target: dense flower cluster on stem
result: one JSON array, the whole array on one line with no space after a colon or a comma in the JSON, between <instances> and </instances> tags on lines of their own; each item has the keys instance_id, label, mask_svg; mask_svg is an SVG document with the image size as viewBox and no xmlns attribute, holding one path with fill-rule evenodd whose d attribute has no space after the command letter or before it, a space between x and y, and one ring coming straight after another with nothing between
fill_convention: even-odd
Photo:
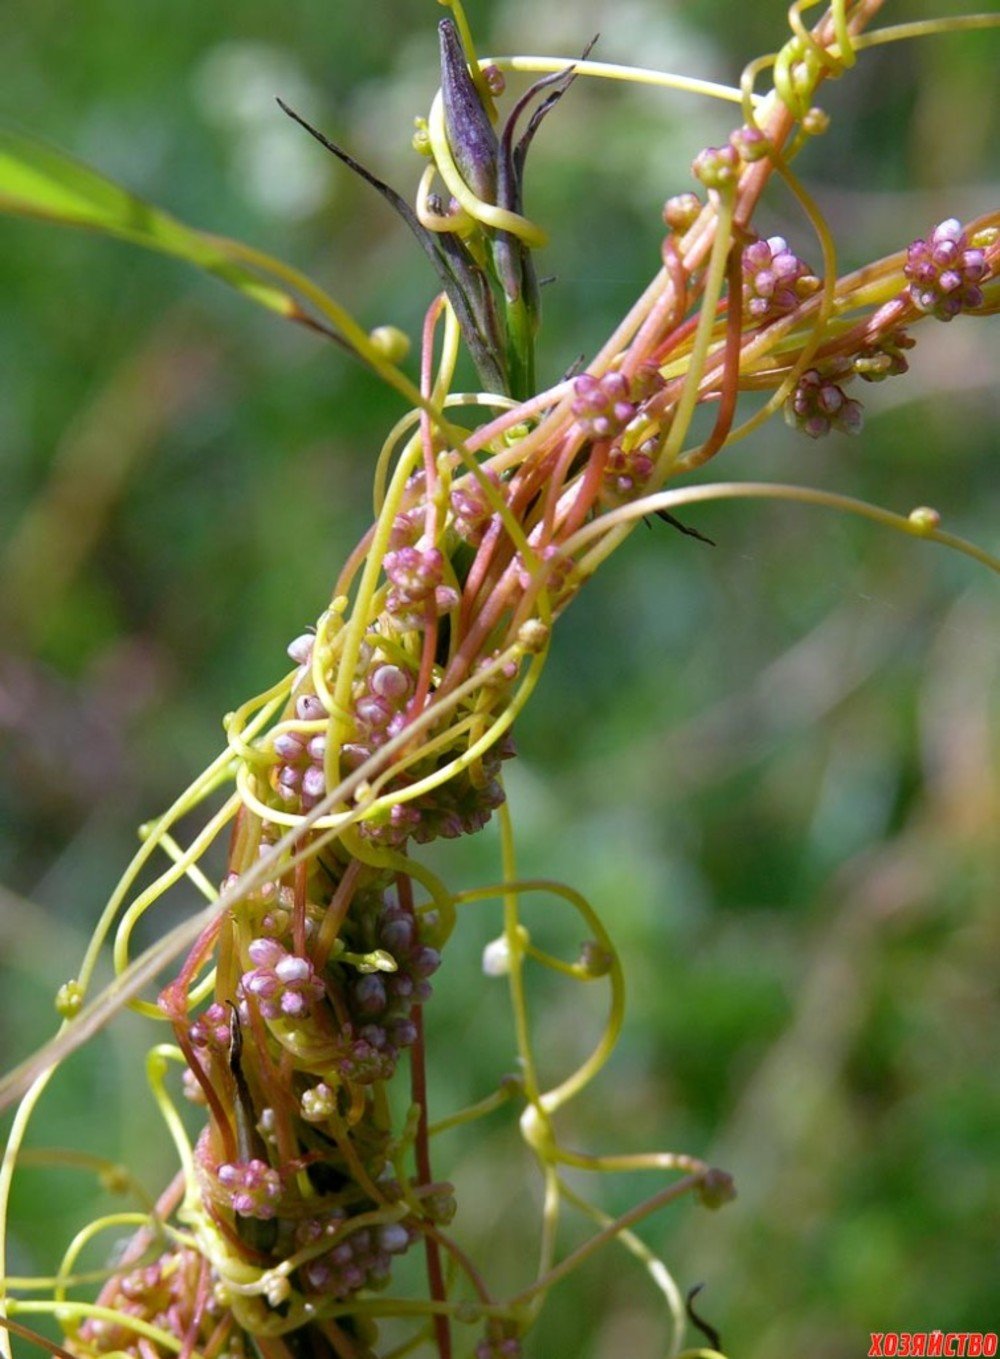
<instances>
[{"instance_id":1,"label":"dense flower cluster on stem","mask_svg":"<svg viewBox=\"0 0 1000 1359\"><path fill-rule=\"evenodd\" d=\"M785 408L787 421L812 438L819 438L834 430L847 434L857 434L863 425L863 411L859 402L848 397L840 385L822 376L818 370L811 369L802 375Z\"/></svg>"},{"instance_id":2,"label":"dense flower cluster on stem","mask_svg":"<svg viewBox=\"0 0 1000 1359\"><path fill-rule=\"evenodd\" d=\"M793 312L799 303L816 292L820 282L806 264L790 250L785 239L778 235L764 240L758 239L745 248L742 258L744 281L744 309L748 320L762 324Z\"/></svg>"},{"instance_id":3,"label":"dense flower cluster on stem","mask_svg":"<svg viewBox=\"0 0 1000 1359\"><path fill-rule=\"evenodd\" d=\"M372 1359L378 1339L371 1297L389 1286L395 1261L419 1244L426 1254L429 1302L424 1320L443 1357L461 1307L487 1319L476 1359L517 1359L525 1308L492 1304L478 1271L444 1232L456 1209L450 1184L432 1178L422 1014L460 903L412 853L416 846L479 831L504 801L502 762L514 754L510 730L539 675L553 622L635 522L654 515L699 538L649 494L720 453L730 438L742 393L771 393L765 415L785 396L785 418L809 437L861 429L861 407L844 384L905 373L914 312L948 320L995 297L1000 216L966 227L951 218L893 260L823 285L782 236L756 237L749 223L778 155L824 127L812 93L844 57L831 54L837 26L821 20L812 39L830 60L821 63L796 34L775 71L775 94L752 104L763 121L698 154L692 167L706 194L679 193L663 209L669 230L649 286L589 365L543 391L533 381L539 298L530 249L543 238L523 212L524 159L540 122L573 81L573 68L553 72L520 97L500 124L490 101L503 87L501 72L479 73L452 19L442 21L442 93L417 140L432 160L416 205L399 209L435 264L446 292L427 309L418 387L389 364L412 409L397 425L377 463L377 521L349 557L317 626L290 644L295 672L226 722L237 791L222 905L159 1001L204 1123L192 1147L171 1115L187 1172L178 1228L154 1264L120 1266L100 1294L115 1319L92 1315L68 1339L74 1353L149 1359L200 1352L208 1359ZM551 1173L559 1165L548 1117L573 1081L537 1095L522 1008L518 1032L525 1139ZM608 977L619 1005L617 961L595 914L576 904L598 935L572 966L525 946L525 956L585 981ZM504 824L504 939L487 968L514 973L519 938ZM680 1188L716 1208L734 1193L728 1175L681 1157L690 1175ZM481 393L454 391L459 331L483 380ZM154 830L181 873L166 821ZM398 207L400 197L365 170L365 178ZM449 203L431 187L437 173L449 189ZM374 346L383 373L389 352Z\"/></svg>"},{"instance_id":4,"label":"dense flower cluster on stem","mask_svg":"<svg viewBox=\"0 0 1000 1359\"><path fill-rule=\"evenodd\" d=\"M950 321L960 313L982 306L984 297L981 285L987 274L986 256L982 249L971 247L968 236L958 219L951 218L937 224L926 239L917 239L908 247L904 272L909 281L909 295L921 312L929 313L941 321Z\"/></svg>"}]
</instances>

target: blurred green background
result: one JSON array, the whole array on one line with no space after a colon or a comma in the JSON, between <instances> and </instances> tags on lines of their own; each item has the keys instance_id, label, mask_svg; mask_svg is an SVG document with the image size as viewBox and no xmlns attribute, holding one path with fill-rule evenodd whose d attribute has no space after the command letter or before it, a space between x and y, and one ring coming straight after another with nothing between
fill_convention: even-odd
<instances>
[{"instance_id":1,"label":"blurred green background","mask_svg":"<svg viewBox=\"0 0 1000 1359\"><path fill-rule=\"evenodd\" d=\"M700 1304L734 1359L847 1359L867 1352L869 1330L996 1329L1000 1103L997 1079L998 681L997 583L968 560L813 510L745 503L701 508L687 517L718 542L714 550L658 525L638 531L564 618L541 689L522 723L509 785L525 873L562 878L591 897L624 954L631 1004L624 1040L607 1073L565 1118L566 1142L587 1151L677 1148L733 1171L741 1197L718 1215L684 1201L641 1228L685 1288L706 1281ZM135 826L164 807L220 746L220 716L284 671L284 646L321 611L342 557L368 523L373 458L400 405L352 362L178 265L62 229L0 220L0 559L4 576L0 652L2 1065L17 1062L54 1029L53 992L75 970L86 933L135 845ZM418 178L409 135L434 90L436 5L429 0L342 0L338 3L14 0L0 111L197 225L243 237L310 270L368 326L391 321L413 334L435 286L419 251L378 200L278 112L278 93L408 193ZM579 82L538 139L528 174L528 211L552 231L541 370L549 381L595 348L658 265L662 198L688 188L690 156L734 125L729 106ZM873 51L822 98L835 124L800 164L840 240L844 268L902 246L940 220L995 206L999 37L975 33ZM922 326L909 377L860 391L869 417L862 437L811 443L774 424L724 455L718 476L802 480L902 509L931 503L950 527L997 550L997 324L962 319ZM573 54L600 31L599 56L733 81L746 60L784 41L783 5L722 0L590 0L560 8L519 0L469 6L482 50ZM69 1063L43 1104L31 1144L85 1148L127 1161L155 1193L174 1166L141 1072L151 1028L129 1016ZM532 1267L539 1184L507 1112L441 1142L435 1164L460 1190L459 1232L498 1289L523 1287ZM473 906L449 949L428 1015L434 1113L484 1095L515 1060L504 986L481 975L480 950L499 927L495 906ZM526 1354L611 1359L662 1353L662 1310L635 1262L617 1250L555 1290ZM48 1270L102 1198L90 1175L26 1169L16 1186L12 1270ZM531 998L544 1071L566 1072L595 1032L605 996L543 979ZM434 847L427 856L457 889L498 877L494 830L472 841ZM538 936L574 957L581 933L560 905L540 897L525 907ZM788 197L773 191L758 221L816 263L819 255ZM661 1182L625 1175L588 1188L619 1212ZM914 4L889 6L892 21L936 12ZM567 1217L566 1247L587 1230Z\"/></svg>"}]
</instances>

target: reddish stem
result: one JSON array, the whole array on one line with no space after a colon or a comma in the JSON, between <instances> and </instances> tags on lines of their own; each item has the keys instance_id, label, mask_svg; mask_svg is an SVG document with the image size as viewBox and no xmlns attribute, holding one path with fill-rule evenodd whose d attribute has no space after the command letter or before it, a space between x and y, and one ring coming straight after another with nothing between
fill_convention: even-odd
<instances>
[{"instance_id":1,"label":"reddish stem","mask_svg":"<svg viewBox=\"0 0 1000 1359\"><path fill-rule=\"evenodd\" d=\"M564 517L559 526L560 535L564 539L579 528L594 505L599 493L610 450L610 443L606 441L594 445L583 476L579 479L577 492Z\"/></svg>"},{"instance_id":2,"label":"reddish stem","mask_svg":"<svg viewBox=\"0 0 1000 1359\"><path fill-rule=\"evenodd\" d=\"M341 926L351 903L357 879L362 867L360 861L352 859L345 869L330 901L316 937L312 952L312 962L317 972L322 972L326 965L331 950L338 937Z\"/></svg>"},{"instance_id":3,"label":"reddish stem","mask_svg":"<svg viewBox=\"0 0 1000 1359\"><path fill-rule=\"evenodd\" d=\"M436 510L434 493L437 481L432 424L428 412L421 409L420 424L424 469L426 480L426 515L425 534L429 544L433 544L436 534ZM420 384L421 395L430 399L433 383L433 363L434 335L445 305L444 294L438 296L427 310L422 330L421 371Z\"/></svg>"},{"instance_id":4,"label":"reddish stem","mask_svg":"<svg viewBox=\"0 0 1000 1359\"><path fill-rule=\"evenodd\" d=\"M425 1046L421 1007L416 1003L410 1013L418 1035L410 1050L411 1074L411 1100L420 1110L414 1148L418 1185L429 1185L433 1180L429 1147ZM432 1301L444 1303L446 1296L439 1242L426 1232L424 1237L429 1288ZM449 1317L437 1313L434 1317L434 1329L440 1359L451 1359L452 1353L450 1324ZM401 873L396 878L400 904L412 916L414 911L411 880Z\"/></svg>"},{"instance_id":5,"label":"reddish stem","mask_svg":"<svg viewBox=\"0 0 1000 1359\"><path fill-rule=\"evenodd\" d=\"M409 705L409 713L411 717L416 717L423 711L429 695L433 673L433 668L437 645L439 622L436 615L428 619L425 629L421 657L421 662L414 694Z\"/></svg>"},{"instance_id":6,"label":"reddish stem","mask_svg":"<svg viewBox=\"0 0 1000 1359\"><path fill-rule=\"evenodd\" d=\"M739 374L742 338L742 246L734 242L729 252L726 269L727 289L726 331L723 358L723 372L720 404L715 424L709 437L699 449L693 451L683 462L685 470L700 466L709 460L723 446L732 426L739 392Z\"/></svg>"}]
</instances>

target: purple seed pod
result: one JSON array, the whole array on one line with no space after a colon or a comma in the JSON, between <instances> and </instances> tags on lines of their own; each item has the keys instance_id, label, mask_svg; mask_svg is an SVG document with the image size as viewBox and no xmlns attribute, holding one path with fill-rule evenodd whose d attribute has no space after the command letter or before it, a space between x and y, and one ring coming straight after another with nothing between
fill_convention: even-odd
<instances>
[{"instance_id":1,"label":"purple seed pod","mask_svg":"<svg viewBox=\"0 0 1000 1359\"><path fill-rule=\"evenodd\" d=\"M436 612L439 616L449 612L457 607L460 601L460 594L454 587L445 585L437 586L434 592L434 604Z\"/></svg>"},{"instance_id":2,"label":"purple seed pod","mask_svg":"<svg viewBox=\"0 0 1000 1359\"><path fill-rule=\"evenodd\" d=\"M293 765L283 765L278 767L277 782L280 790L286 790L293 792L298 789L302 781L303 771L300 767Z\"/></svg>"},{"instance_id":3,"label":"purple seed pod","mask_svg":"<svg viewBox=\"0 0 1000 1359\"><path fill-rule=\"evenodd\" d=\"M398 972L387 979L385 984L395 1001L409 1001L414 993L414 982L412 977L404 972Z\"/></svg>"},{"instance_id":4,"label":"purple seed pod","mask_svg":"<svg viewBox=\"0 0 1000 1359\"><path fill-rule=\"evenodd\" d=\"M286 951L276 940L268 938L258 938L251 941L248 950L251 960L260 967L272 967L286 956Z\"/></svg>"},{"instance_id":5,"label":"purple seed pod","mask_svg":"<svg viewBox=\"0 0 1000 1359\"><path fill-rule=\"evenodd\" d=\"M366 1024L359 1031L359 1037L365 1045L378 1052L387 1048L388 1040L385 1029L375 1024Z\"/></svg>"},{"instance_id":6,"label":"purple seed pod","mask_svg":"<svg viewBox=\"0 0 1000 1359\"><path fill-rule=\"evenodd\" d=\"M442 94L448 143L464 181L480 199L491 204L496 202L497 180L498 140L478 91L469 73L466 56L454 20L447 18L439 22Z\"/></svg>"},{"instance_id":7,"label":"purple seed pod","mask_svg":"<svg viewBox=\"0 0 1000 1359\"><path fill-rule=\"evenodd\" d=\"M362 821L358 828L361 835L374 843L392 847L401 846L421 823L421 812L411 804L397 804L392 807L386 820L370 821Z\"/></svg>"},{"instance_id":8,"label":"purple seed pod","mask_svg":"<svg viewBox=\"0 0 1000 1359\"><path fill-rule=\"evenodd\" d=\"M410 1047L417 1041L417 1028L409 1018L394 1020L387 1028L387 1033L390 1043L398 1049Z\"/></svg>"},{"instance_id":9,"label":"purple seed pod","mask_svg":"<svg viewBox=\"0 0 1000 1359\"><path fill-rule=\"evenodd\" d=\"M340 751L342 768L349 773L358 768L373 755L373 747L354 742L343 744Z\"/></svg>"}]
</instances>

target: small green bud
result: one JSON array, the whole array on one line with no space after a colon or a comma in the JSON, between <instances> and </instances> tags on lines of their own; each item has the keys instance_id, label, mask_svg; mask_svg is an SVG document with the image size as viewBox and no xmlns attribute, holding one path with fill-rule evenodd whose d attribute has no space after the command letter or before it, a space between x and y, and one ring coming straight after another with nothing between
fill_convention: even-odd
<instances>
[{"instance_id":1,"label":"small green bud","mask_svg":"<svg viewBox=\"0 0 1000 1359\"><path fill-rule=\"evenodd\" d=\"M704 1206L710 1209L717 1209L736 1198L736 1191L733 1178L729 1173L717 1168L709 1168L701 1178L696 1191Z\"/></svg>"},{"instance_id":2,"label":"small green bud","mask_svg":"<svg viewBox=\"0 0 1000 1359\"><path fill-rule=\"evenodd\" d=\"M708 188L718 190L733 185L738 179L741 162L740 156L734 146L728 144L722 147L708 147L699 152L692 164L692 172L696 178Z\"/></svg>"},{"instance_id":3,"label":"small green bud","mask_svg":"<svg viewBox=\"0 0 1000 1359\"><path fill-rule=\"evenodd\" d=\"M493 63L482 68L481 74L491 94L496 97L502 95L506 88L506 79L499 67Z\"/></svg>"},{"instance_id":4,"label":"small green bud","mask_svg":"<svg viewBox=\"0 0 1000 1359\"><path fill-rule=\"evenodd\" d=\"M74 978L60 986L55 998L55 1007L58 1013L65 1019L70 1019L76 1017L82 1007L84 996L84 990Z\"/></svg>"},{"instance_id":5,"label":"small green bud","mask_svg":"<svg viewBox=\"0 0 1000 1359\"><path fill-rule=\"evenodd\" d=\"M765 158L770 152L770 144L764 133L760 129L748 126L744 126L731 133L730 143L736 150L744 162L751 163Z\"/></svg>"},{"instance_id":6,"label":"small green bud","mask_svg":"<svg viewBox=\"0 0 1000 1359\"><path fill-rule=\"evenodd\" d=\"M498 1088L511 1097L525 1097L525 1092L524 1076L516 1073L507 1073L500 1079Z\"/></svg>"},{"instance_id":7,"label":"small green bud","mask_svg":"<svg viewBox=\"0 0 1000 1359\"><path fill-rule=\"evenodd\" d=\"M610 970L614 961L613 954L595 940L588 940L583 943L579 960L577 966L588 978L597 978L605 976Z\"/></svg>"},{"instance_id":8,"label":"small green bud","mask_svg":"<svg viewBox=\"0 0 1000 1359\"><path fill-rule=\"evenodd\" d=\"M336 1095L333 1089L323 1081L302 1093L300 1104L303 1118L308 1122L312 1123L326 1121L336 1110Z\"/></svg>"},{"instance_id":9,"label":"small green bud","mask_svg":"<svg viewBox=\"0 0 1000 1359\"><path fill-rule=\"evenodd\" d=\"M375 328L369 333L369 340L379 352L383 358L394 364L402 362L410 351L410 341L404 332L392 325L383 325Z\"/></svg>"},{"instance_id":10,"label":"small green bud","mask_svg":"<svg viewBox=\"0 0 1000 1359\"><path fill-rule=\"evenodd\" d=\"M103 1189L112 1194L124 1195L130 1191L133 1183L127 1169L123 1166L118 1164L103 1168L99 1175L99 1181Z\"/></svg>"},{"instance_id":11,"label":"small green bud","mask_svg":"<svg viewBox=\"0 0 1000 1359\"><path fill-rule=\"evenodd\" d=\"M702 211L702 203L694 192L686 192L667 199L663 209L663 218L665 225L675 232L680 233L686 232L694 223Z\"/></svg>"},{"instance_id":12,"label":"small green bud","mask_svg":"<svg viewBox=\"0 0 1000 1359\"><path fill-rule=\"evenodd\" d=\"M363 955L358 955L355 965L360 973L388 972L395 972L398 966L394 957L384 949L376 949ZM344 954L345 959L353 960L354 955Z\"/></svg>"},{"instance_id":13,"label":"small green bud","mask_svg":"<svg viewBox=\"0 0 1000 1359\"><path fill-rule=\"evenodd\" d=\"M909 523L918 534L927 534L937 529L941 522L941 515L936 509L922 505L912 510L908 517Z\"/></svg>"},{"instance_id":14,"label":"small green bud","mask_svg":"<svg viewBox=\"0 0 1000 1359\"><path fill-rule=\"evenodd\" d=\"M274 1269L266 1272L261 1278L265 1298L271 1308L277 1308L287 1300L291 1292L291 1286L286 1275L279 1269Z\"/></svg>"},{"instance_id":15,"label":"small green bud","mask_svg":"<svg viewBox=\"0 0 1000 1359\"><path fill-rule=\"evenodd\" d=\"M538 619L527 619L518 630L518 642L525 652L536 654L541 652L548 643L550 632L549 627Z\"/></svg>"},{"instance_id":16,"label":"small green bud","mask_svg":"<svg viewBox=\"0 0 1000 1359\"><path fill-rule=\"evenodd\" d=\"M484 948L482 958L482 968L485 975L491 977L500 977L508 974L510 969L510 954L506 936L500 936L487 944Z\"/></svg>"},{"instance_id":17,"label":"small green bud","mask_svg":"<svg viewBox=\"0 0 1000 1359\"><path fill-rule=\"evenodd\" d=\"M419 154L428 158L432 156L432 147L426 118L417 115L414 119L414 131L411 143L413 149Z\"/></svg>"},{"instance_id":18,"label":"small green bud","mask_svg":"<svg viewBox=\"0 0 1000 1359\"><path fill-rule=\"evenodd\" d=\"M824 110L814 105L808 109L801 119L801 126L803 131L810 136L816 136L824 134L829 128L831 120L829 114Z\"/></svg>"}]
</instances>

